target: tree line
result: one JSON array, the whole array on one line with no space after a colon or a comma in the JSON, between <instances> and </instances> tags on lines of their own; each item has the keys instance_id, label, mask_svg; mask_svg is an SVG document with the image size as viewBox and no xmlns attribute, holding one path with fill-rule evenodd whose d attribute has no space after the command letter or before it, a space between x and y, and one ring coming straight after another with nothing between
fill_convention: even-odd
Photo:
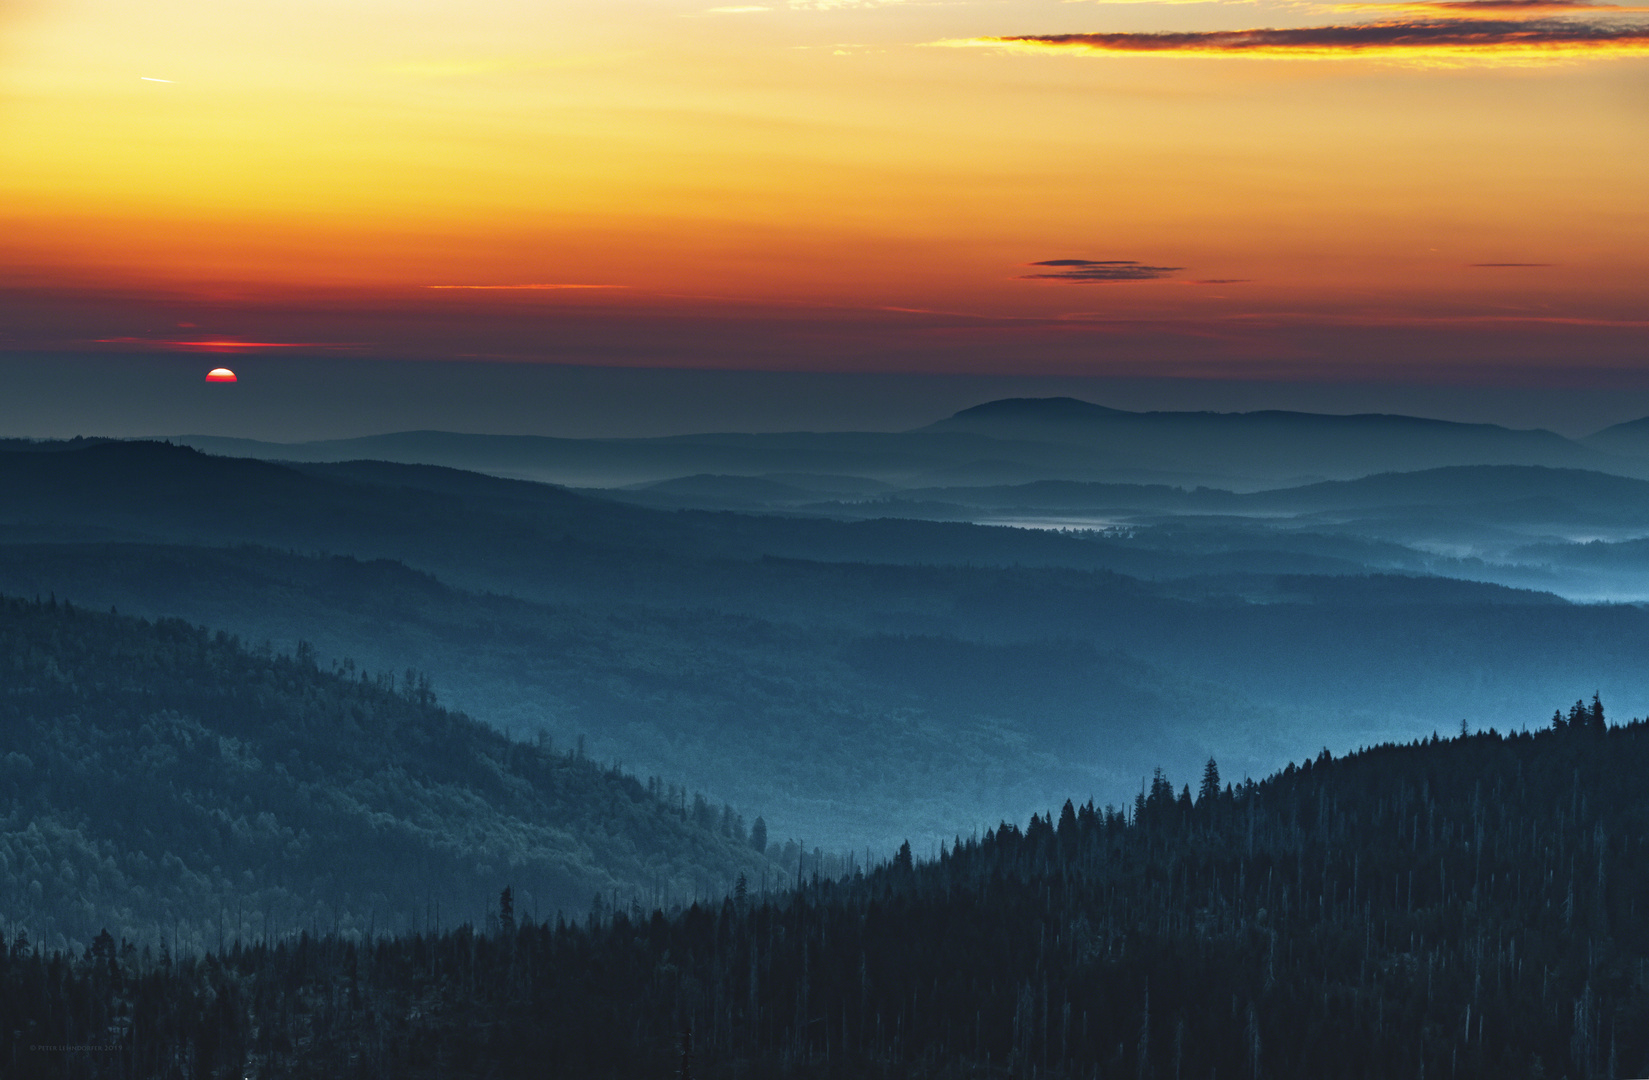
<instances>
[{"instance_id":1,"label":"tree line","mask_svg":"<svg viewBox=\"0 0 1649 1080\"><path fill-rule=\"evenodd\" d=\"M104 936L74 957L15 941L0 962L1 1012L13 1018L0 1053L20 1076L702 1077L1297 1078L1614 1077L1649 1073L1649 792L1649 723L1608 724L1594 699L1536 731L1470 733L1380 746L1336 759L1326 751L1261 781L1226 784L1210 760L1194 793L1158 773L1130 807L1074 805L943 846L936 860L915 860L907 844L882 865L765 892L742 877L726 898L669 909L606 903L577 918L523 919L508 888L485 926L362 938L308 934L185 957L151 954ZM102 1047L66 1054L27 1050L28 1045Z\"/></svg>"}]
</instances>

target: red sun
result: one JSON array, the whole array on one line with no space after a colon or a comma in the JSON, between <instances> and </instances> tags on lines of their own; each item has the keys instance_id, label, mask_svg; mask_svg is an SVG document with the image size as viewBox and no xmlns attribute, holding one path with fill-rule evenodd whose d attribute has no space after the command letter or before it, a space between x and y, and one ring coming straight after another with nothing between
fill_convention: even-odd
<instances>
[{"instance_id":1,"label":"red sun","mask_svg":"<svg viewBox=\"0 0 1649 1080\"><path fill-rule=\"evenodd\" d=\"M207 373L205 381L209 383L234 383L238 381L236 375L232 370L222 367L213 369Z\"/></svg>"}]
</instances>

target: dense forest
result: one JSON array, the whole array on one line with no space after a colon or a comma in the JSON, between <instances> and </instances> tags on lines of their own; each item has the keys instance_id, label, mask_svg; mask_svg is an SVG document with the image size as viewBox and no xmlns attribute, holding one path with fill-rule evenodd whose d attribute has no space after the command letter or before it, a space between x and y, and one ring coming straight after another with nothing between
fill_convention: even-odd
<instances>
[{"instance_id":1,"label":"dense forest","mask_svg":"<svg viewBox=\"0 0 1649 1080\"><path fill-rule=\"evenodd\" d=\"M0 927L54 948L78 952L104 927L139 941L195 951L240 937L279 937L303 927L365 933L454 924L488 911L503 881L513 881L527 912L587 907L593 893L664 904L725 892L739 875L779 877L784 871L766 856L766 824L658 777L642 780L589 759L580 743L522 742L436 703L427 678L416 671L368 673L347 659L323 668L307 644L286 655L173 619L147 621L58 602L0 597ZM794 875L799 851L774 841L773 852Z\"/></svg>"},{"instance_id":2,"label":"dense forest","mask_svg":"<svg viewBox=\"0 0 1649 1080\"><path fill-rule=\"evenodd\" d=\"M1467 733L1308 759L1260 782L1224 783L1211 760L1193 791L1158 774L1130 807L1074 806L955 841L926 861L905 849L873 870L766 891L742 878L726 897L674 906L595 904L576 918L533 919L506 888L486 924L389 935L342 933L252 934L206 954L175 955L101 936L71 956L18 937L0 960L0 1057L17 1077L235 1076L484 1077L978 1077L1283 1078L1621 1077L1649 1072L1649 786L1649 722L1609 725L1596 698L1528 731Z\"/></svg>"}]
</instances>

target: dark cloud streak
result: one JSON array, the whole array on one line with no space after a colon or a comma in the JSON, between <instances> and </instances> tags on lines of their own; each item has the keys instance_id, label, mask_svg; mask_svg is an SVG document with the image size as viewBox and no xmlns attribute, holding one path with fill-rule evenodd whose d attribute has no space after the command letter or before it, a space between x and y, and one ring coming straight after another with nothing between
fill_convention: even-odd
<instances>
[{"instance_id":1,"label":"dark cloud streak","mask_svg":"<svg viewBox=\"0 0 1649 1080\"><path fill-rule=\"evenodd\" d=\"M1020 280L1051 280L1082 283L1100 283L1132 281L1160 280L1183 268L1144 265L1134 260L1053 259L1032 263L1031 266L1050 268L1047 272L1020 275Z\"/></svg>"},{"instance_id":2,"label":"dark cloud streak","mask_svg":"<svg viewBox=\"0 0 1649 1080\"><path fill-rule=\"evenodd\" d=\"M984 39L978 43L1130 53L1188 53L1241 55L1356 55L1360 53L1537 51L1542 52L1649 52L1649 25L1612 25L1564 20L1540 20L1445 18L1392 20L1353 25L1223 31L1082 33L1012 36Z\"/></svg>"},{"instance_id":3,"label":"dark cloud streak","mask_svg":"<svg viewBox=\"0 0 1649 1080\"><path fill-rule=\"evenodd\" d=\"M1471 17L1480 12L1499 17L1535 17L1545 15L1606 15L1640 13L1649 10L1643 7L1604 3L1592 3L1585 0L1399 0L1393 3L1357 2L1336 4L1335 10L1351 12L1382 12L1388 15L1431 13L1457 17Z\"/></svg>"}]
</instances>

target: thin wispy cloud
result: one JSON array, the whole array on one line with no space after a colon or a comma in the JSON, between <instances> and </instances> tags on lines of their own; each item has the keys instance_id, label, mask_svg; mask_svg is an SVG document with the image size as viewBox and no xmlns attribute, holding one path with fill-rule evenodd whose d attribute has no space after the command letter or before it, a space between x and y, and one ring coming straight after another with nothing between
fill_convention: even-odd
<instances>
[{"instance_id":1,"label":"thin wispy cloud","mask_svg":"<svg viewBox=\"0 0 1649 1080\"><path fill-rule=\"evenodd\" d=\"M128 336L92 339L93 344L112 344L149 349L173 350L187 352L226 353L284 349L317 350L358 349L360 344L344 342L283 342L249 341L234 339L159 339Z\"/></svg>"},{"instance_id":2,"label":"thin wispy cloud","mask_svg":"<svg viewBox=\"0 0 1649 1080\"><path fill-rule=\"evenodd\" d=\"M944 41L935 44L956 47L985 47L1034 52L1325 60L1366 58L1439 65L1485 62L1511 64L1540 63L1588 57L1649 55L1649 24L1555 18L1522 19L1506 17L1479 17L1488 9L1476 8L1466 17L1456 9L1448 17L1408 17L1345 25L1219 31L1082 33L1007 36ZM1517 0L1470 0L1502 4ZM1565 14L1580 10L1564 5Z\"/></svg>"},{"instance_id":3,"label":"thin wispy cloud","mask_svg":"<svg viewBox=\"0 0 1649 1080\"><path fill-rule=\"evenodd\" d=\"M628 285L572 283L522 283L518 284L434 284L424 285L425 289L440 290L524 291L591 290L628 289Z\"/></svg>"},{"instance_id":4,"label":"thin wispy cloud","mask_svg":"<svg viewBox=\"0 0 1649 1080\"><path fill-rule=\"evenodd\" d=\"M830 10L860 8L869 8L901 4L907 0L790 0L788 7L795 10Z\"/></svg>"},{"instance_id":5,"label":"thin wispy cloud","mask_svg":"<svg viewBox=\"0 0 1649 1080\"><path fill-rule=\"evenodd\" d=\"M1146 5L1174 6L1197 5L1215 5L1226 6L1259 4L1268 0L1062 0L1066 3L1089 3L1099 6L1123 6Z\"/></svg>"},{"instance_id":6,"label":"thin wispy cloud","mask_svg":"<svg viewBox=\"0 0 1649 1080\"><path fill-rule=\"evenodd\" d=\"M634 55L630 53L608 53L553 56L482 56L415 59L377 65L375 69L383 74L424 79L445 79L484 76L529 74L548 71L579 69L611 65Z\"/></svg>"},{"instance_id":7,"label":"thin wispy cloud","mask_svg":"<svg viewBox=\"0 0 1649 1080\"><path fill-rule=\"evenodd\" d=\"M1040 261L1028 265L1039 271L1018 276L1022 280L1045 280L1082 283L1102 283L1157 280L1165 278L1184 268L1145 265L1133 260L1095 260L1066 258Z\"/></svg>"},{"instance_id":8,"label":"thin wispy cloud","mask_svg":"<svg viewBox=\"0 0 1649 1080\"><path fill-rule=\"evenodd\" d=\"M1542 268L1551 267L1556 264L1539 262L1483 262L1468 264L1470 268Z\"/></svg>"}]
</instances>

